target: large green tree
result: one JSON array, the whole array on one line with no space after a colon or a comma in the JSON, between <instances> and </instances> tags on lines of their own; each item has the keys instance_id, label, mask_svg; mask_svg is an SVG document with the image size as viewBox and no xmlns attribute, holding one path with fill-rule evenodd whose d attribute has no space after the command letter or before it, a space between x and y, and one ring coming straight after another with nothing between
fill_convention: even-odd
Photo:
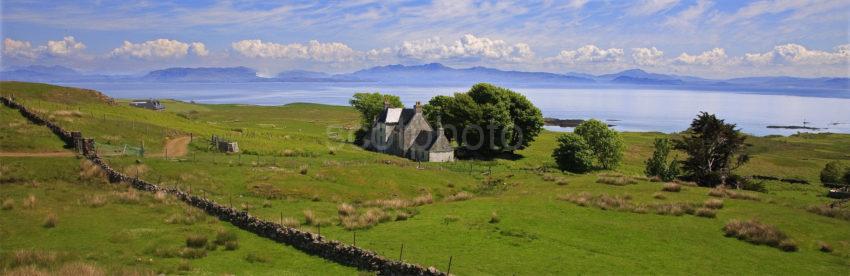
<instances>
[{"instance_id":1,"label":"large green tree","mask_svg":"<svg viewBox=\"0 0 850 276\"><path fill-rule=\"evenodd\" d=\"M429 120L434 124L439 120L446 128L447 135L450 139L455 140L467 150L486 156L492 156L497 154L527 147L536 137L542 129L543 121L542 113L524 96L511 90L484 83L475 84L469 91L462 93L456 93L452 96L437 96L431 99L424 109Z\"/></svg>"},{"instance_id":2,"label":"large green tree","mask_svg":"<svg viewBox=\"0 0 850 276\"><path fill-rule=\"evenodd\" d=\"M693 121L691 125L682 138L674 141L674 148L685 152L689 155L682 163L682 169L686 176L703 186L716 186L726 183L733 170L749 161L749 157L745 152L745 136L737 129L735 124L730 124L712 114L701 112Z\"/></svg>"},{"instance_id":3,"label":"large green tree","mask_svg":"<svg viewBox=\"0 0 850 276\"><path fill-rule=\"evenodd\" d=\"M846 166L846 165L839 161L831 161L825 165L824 169L820 172L820 179L823 185L827 187L837 187L842 186L845 182L845 175L850 174L850 167Z\"/></svg>"},{"instance_id":4,"label":"large green tree","mask_svg":"<svg viewBox=\"0 0 850 276\"><path fill-rule=\"evenodd\" d=\"M361 113L361 127L355 134L355 143L360 144L362 143L363 139L368 133L367 129L372 126L376 117L385 108L385 103L394 108L403 107L403 104L398 96L374 92L376 93L356 93L349 101L350 105Z\"/></svg>"},{"instance_id":5,"label":"large green tree","mask_svg":"<svg viewBox=\"0 0 850 276\"><path fill-rule=\"evenodd\" d=\"M582 123L575 128L574 133L583 138L590 147L594 154L598 163L598 166L604 169L612 169L617 167L621 161L623 156L624 144L622 139L616 131L608 127L608 125L598 120L592 119Z\"/></svg>"}]
</instances>

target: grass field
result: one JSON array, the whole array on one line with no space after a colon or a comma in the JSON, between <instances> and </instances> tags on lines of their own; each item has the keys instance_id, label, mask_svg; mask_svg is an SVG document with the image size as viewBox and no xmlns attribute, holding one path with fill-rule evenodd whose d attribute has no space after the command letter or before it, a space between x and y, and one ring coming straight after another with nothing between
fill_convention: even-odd
<instances>
[{"instance_id":1,"label":"grass field","mask_svg":"<svg viewBox=\"0 0 850 276\"><path fill-rule=\"evenodd\" d=\"M166 139L191 134L195 139L189 145L189 154L181 157L122 155L108 156L108 162L127 173L170 186L177 186L247 210L268 220L295 220L301 227L341 241L358 245L391 257L445 270L451 257L454 274L698 274L850 274L850 221L822 216L806 211L807 206L830 203L818 179L819 170L830 160L850 160L850 135L806 134L787 137L748 137L752 161L738 170L740 174L805 179L811 185L766 181L767 193L739 192L759 199L753 200L725 198L714 219L690 215L664 215L580 206L562 198L582 194L619 196L634 205L700 204L711 198L708 188L684 186L680 192L661 192L662 184L641 179L644 161L652 154L652 140L667 133L622 133L627 147L624 162L616 172L602 171L579 175L552 171L551 153L558 133L544 131L517 160L463 161L445 164L419 164L400 158L362 150L349 142L359 119L353 108L307 104L266 107L238 105L205 105L163 100L166 110L159 112L130 107L122 100L110 101L95 92L47 85L4 82L0 87L0 94L12 94L26 106L40 110L62 126L95 138L100 149L144 146L147 153L161 152ZM7 256L24 249L57 252L74 252L67 263L86 262L108 271L132 270L174 273L209 273L246 272L250 274L289 272L300 274L352 274L356 271L254 236L208 217L188 225L168 223L169 218L185 216L188 206L142 194L138 203L119 203L125 188L103 184L96 178L80 178L80 160L68 157L0 157L2 172L0 199L13 199L15 207L0 211L0 254ZM4 107L0 111L3 120L0 152L50 152L62 150L63 145L43 127L29 124L14 110ZM778 227L800 247L796 253L725 237L722 228L730 219L755 219ZM213 238L221 228L237 233L240 246L236 251L214 250L202 258L165 257L151 247L179 250L189 234L200 233ZM352 218L375 218L374 226L347 230L337 207L345 202L357 208ZM225 155L210 150L208 136L215 134L237 141L244 154ZM622 186L598 183L599 174L631 176L636 183ZM102 194L110 202L94 209L84 202L87 195ZM47 229L41 225L50 211L59 218L56 227ZM39 200L36 209L20 207L31 193ZM37 268L54 272L64 264L58 262ZM5 262L2 269L19 269L25 266ZM820 252L823 243L831 245L833 252ZM307 224L306 210L317 223Z\"/></svg>"}]
</instances>

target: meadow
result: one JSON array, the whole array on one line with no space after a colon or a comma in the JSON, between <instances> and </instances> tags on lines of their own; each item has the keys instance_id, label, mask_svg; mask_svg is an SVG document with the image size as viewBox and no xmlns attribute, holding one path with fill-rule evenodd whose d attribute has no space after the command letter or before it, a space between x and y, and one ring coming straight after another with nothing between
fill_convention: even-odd
<instances>
[{"instance_id":1,"label":"meadow","mask_svg":"<svg viewBox=\"0 0 850 276\"><path fill-rule=\"evenodd\" d=\"M281 106L207 105L165 100L166 110L160 112L127 106L127 100L111 99L93 91L39 84L7 82L0 84L0 94L11 95L24 105L36 109L64 127L94 138L110 164L130 174L165 185L179 187L249 211L267 220L280 221L395 258L447 271L450 258L452 274L601 274L624 273L657 274L850 274L850 221L819 215L806 210L811 206L831 203L818 179L819 170L830 160L850 160L850 134L800 134L791 136L747 137L752 161L737 171L742 174L806 180L808 185L765 180L766 192L734 191L741 196L710 197L710 189L681 184L678 191L661 191L666 184L643 178L644 161L652 154L652 139L676 134L648 133L622 133L626 146L624 162L617 170L575 174L557 172L550 156L558 133L545 130L516 160L464 160L446 164L422 163L363 150L351 143L359 118L353 108L302 103ZM216 274L238 272L250 274L353 274L357 271L255 236L197 212L175 200L139 192L136 200L127 200L127 185L105 183L77 157L0 157L0 200L12 202L11 208L0 211L0 252L6 261L1 264L4 271L31 269L59 271L84 264L109 272L127 271ZM30 124L12 109L1 107L0 153L41 153L67 150L46 128ZM795 253L723 236L723 226L732 219L755 219L778 228L799 246ZM218 231L232 231L239 238L238 250L210 249L203 258L181 255L188 236L198 234L214 239ZM208 145L211 134L239 142L240 154L219 154ZM167 156L163 147L170 139L192 136L186 156ZM11 257L26 251L61 256L45 262L17 261ZM711 199L723 201L720 208L711 208L714 216L702 215L683 206L704 206ZM44 227L50 214L58 219L54 227ZM32 195L38 201L31 208L24 205ZM595 198L612 199L602 204L594 203ZM615 185L598 182L616 178ZM832 252L821 252L824 244Z\"/></svg>"}]
</instances>

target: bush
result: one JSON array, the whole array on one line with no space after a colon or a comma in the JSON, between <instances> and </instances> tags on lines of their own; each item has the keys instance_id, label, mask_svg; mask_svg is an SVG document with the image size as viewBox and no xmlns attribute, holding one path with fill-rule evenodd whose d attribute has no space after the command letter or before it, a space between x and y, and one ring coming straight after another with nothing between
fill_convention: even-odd
<instances>
[{"instance_id":1,"label":"bush","mask_svg":"<svg viewBox=\"0 0 850 276\"><path fill-rule=\"evenodd\" d=\"M356 215L356 211L355 207L351 205L346 203L343 203L338 206L338 213L340 217L355 215Z\"/></svg>"},{"instance_id":2,"label":"bush","mask_svg":"<svg viewBox=\"0 0 850 276\"><path fill-rule=\"evenodd\" d=\"M787 235L779 230L774 226L762 223L754 219L746 221L732 219L723 227L726 237L734 237L758 245L766 245L778 248L784 251L796 251L797 249L796 245L787 236Z\"/></svg>"},{"instance_id":3,"label":"bush","mask_svg":"<svg viewBox=\"0 0 850 276\"><path fill-rule=\"evenodd\" d=\"M187 247L180 250L179 255L181 258L190 259L196 259L205 257L207 254L207 252L203 247L199 248L191 248Z\"/></svg>"},{"instance_id":4,"label":"bush","mask_svg":"<svg viewBox=\"0 0 850 276\"><path fill-rule=\"evenodd\" d=\"M49 213L46 217L43 223L43 227L48 228L52 228L56 226L58 222L58 217L53 213Z\"/></svg>"},{"instance_id":5,"label":"bush","mask_svg":"<svg viewBox=\"0 0 850 276\"><path fill-rule=\"evenodd\" d=\"M833 250L832 246L827 243L823 242L818 242L819 251L827 253L833 252Z\"/></svg>"},{"instance_id":6,"label":"bush","mask_svg":"<svg viewBox=\"0 0 850 276\"><path fill-rule=\"evenodd\" d=\"M820 173L820 179L823 185L827 187L835 187L842 186L847 184L847 182L844 178L846 173L850 172L850 168L849 168L842 163L838 161L832 161L827 163Z\"/></svg>"},{"instance_id":7,"label":"bush","mask_svg":"<svg viewBox=\"0 0 850 276\"><path fill-rule=\"evenodd\" d=\"M681 189L681 185L674 183L665 183L662 188L662 191L669 192L680 192L682 188Z\"/></svg>"},{"instance_id":8,"label":"bush","mask_svg":"<svg viewBox=\"0 0 850 276\"><path fill-rule=\"evenodd\" d=\"M850 220L850 209L843 209L839 207L836 207L826 204L822 205L818 205L810 206L807 209L808 211L819 215L846 220Z\"/></svg>"},{"instance_id":9,"label":"bush","mask_svg":"<svg viewBox=\"0 0 850 276\"><path fill-rule=\"evenodd\" d=\"M308 165L301 165L299 169L299 173L302 175L306 175L308 172Z\"/></svg>"},{"instance_id":10,"label":"bush","mask_svg":"<svg viewBox=\"0 0 850 276\"><path fill-rule=\"evenodd\" d=\"M234 240L230 241L228 241L224 243L224 246L225 250L230 251L232 251L238 249L239 245L238 246L238 241Z\"/></svg>"},{"instance_id":11,"label":"bush","mask_svg":"<svg viewBox=\"0 0 850 276\"><path fill-rule=\"evenodd\" d=\"M563 171L567 171L577 173L582 173L588 171L592 168L594 155L592 149L583 138L573 133L566 133L557 138L558 146L552 154L559 169Z\"/></svg>"},{"instance_id":12,"label":"bush","mask_svg":"<svg viewBox=\"0 0 850 276\"><path fill-rule=\"evenodd\" d=\"M600 167L604 169L612 169L617 167L623 158L623 151L624 147L622 139L617 132L609 128L607 124L597 120L592 119L582 123L576 127L574 133L583 138L588 145Z\"/></svg>"},{"instance_id":13,"label":"bush","mask_svg":"<svg viewBox=\"0 0 850 276\"><path fill-rule=\"evenodd\" d=\"M192 248L202 248L206 246L207 242L208 241L206 236L198 234L191 234L193 235L189 235L186 239L186 246Z\"/></svg>"}]
</instances>

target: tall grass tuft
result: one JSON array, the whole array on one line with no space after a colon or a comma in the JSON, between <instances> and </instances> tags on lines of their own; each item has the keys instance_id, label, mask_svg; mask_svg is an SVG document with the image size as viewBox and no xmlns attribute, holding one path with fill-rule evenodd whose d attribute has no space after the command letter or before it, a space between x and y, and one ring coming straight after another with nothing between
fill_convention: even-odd
<instances>
[{"instance_id":1,"label":"tall grass tuft","mask_svg":"<svg viewBox=\"0 0 850 276\"><path fill-rule=\"evenodd\" d=\"M474 196L473 194L465 191L461 191L457 193L449 196L444 199L444 200L449 202L456 201L463 201L468 200L473 198Z\"/></svg>"},{"instance_id":2,"label":"tall grass tuft","mask_svg":"<svg viewBox=\"0 0 850 276\"><path fill-rule=\"evenodd\" d=\"M58 221L58 219L57 215L51 212L52 213L48 213L42 225L46 228L53 228L57 225Z\"/></svg>"},{"instance_id":3,"label":"tall grass tuft","mask_svg":"<svg viewBox=\"0 0 850 276\"><path fill-rule=\"evenodd\" d=\"M338 206L338 215L341 217L345 217L349 216L356 215L356 209L355 207L351 205L346 203L343 203Z\"/></svg>"},{"instance_id":4,"label":"tall grass tuft","mask_svg":"<svg viewBox=\"0 0 850 276\"><path fill-rule=\"evenodd\" d=\"M14 199L10 198L6 198L8 199L4 199L2 203L2 210L10 210L14 208Z\"/></svg>"},{"instance_id":5,"label":"tall grass tuft","mask_svg":"<svg viewBox=\"0 0 850 276\"><path fill-rule=\"evenodd\" d=\"M723 228L726 237L734 237L758 245L766 245L778 248L784 251L796 251L797 248L794 242L790 240L788 236L774 226L762 223L760 221L753 219L745 221L734 219L728 222Z\"/></svg>"},{"instance_id":6,"label":"tall grass tuft","mask_svg":"<svg viewBox=\"0 0 850 276\"><path fill-rule=\"evenodd\" d=\"M33 209L36 207L37 203L37 198L33 195L31 194L27 196L23 202L23 207L27 209Z\"/></svg>"},{"instance_id":7,"label":"tall grass tuft","mask_svg":"<svg viewBox=\"0 0 850 276\"><path fill-rule=\"evenodd\" d=\"M48 251L41 251L25 249L21 249L12 252L8 259L8 263L10 267L29 266L49 267L54 265L61 257L59 253Z\"/></svg>"},{"instance_id":8,"label":"tall grass tuft","mask_svg":"<svg viewBox=\"0 0 850 276\"><path fill-rule=\"evenodd\" d=\"M704 200L703 207L711 209L719 209L723 208L723 204L724 204L723 200L717 199L709 199L705 201Z\"/></svg>"},{"instance_id":9,"label":"tall grass tuft","mask_svg":"<svg viewBox=\"0 0 850 276\"><path fill-rule=\"evenodd\" d=\"M105 196L98 194L96 195L86 195L85 200L85 204L90 207L92 208L96 208L101 207L107 204L108 200L107 200L106 196Z\"/></svg>"},{"instance_id":10,"label":"tall grass tuft","mask_svg":"<svg viewBox=\"0 0 850 276\"><path fill-rule=\"evenodd\" d=\"M637 183L637 181L631 177L625 176L619 175L621 176L607 176L603 175L598 178L596 182L599 183L612 185L621 186L633 184Z\"/></svg>"},{"instance_id":11,"label":"tall grass tuft","mask_svg":"<svg viewBox=\"0 0 850 276\"><path fill-rule=\"evenodd\" d=\"M296 219L289 217L284 217L281 222L281 225L291 228L297 228L300 224L300 222Z\"/></svg>"},{"instance_id":12,"label":"tall grass tuft","mask_svg":"<svg viewBox=\"0 0 850 276\"><path fill-rule=\"evenodd\" d=\"M74 275L97 276L106 275L105 271L99 267L93 264L87 263L77 262L73 262L62 265L58 270L57 275Z\"/></svg>"},{"instance_id":13,"label":"tall grass tuft","mask_svg":"<svg viewBox=\"0 0 850 276\"><path fill-rule=\"evenodd\" d=\"M214 242L214 244L220 245L224 245L228 242L235 241L237 240L237 236L235 232L229 230L223 229L219 229L216 234L216 238Z\"/></svg>"},{"instance_id":14,"label":"tall grass tuft","mask_svg":"<svg viewBox=\"0 0 850 276\"><path fill-rule=\"evenodd\" d=\"M839 207L834 207L827 204L822 205L815 205L807 207L807 211L823 216L841 219L846 220L850 220L850 209L843 209Z\"/></svg>"},{"instance_id":15,"label":"tall grass tuft","mask_svg":"<svg viewBox=\"0 0 850 276\"><path fill-rule=\"evenodd\" d=\"M681 185L674 183L665 183L662 188L662 191L669 192L680 192L682 188Z\"/></svg>"},{"instance_id":16,"label":"tall grass tuft","mask_svg":"<svg viewBox=\"0 0 850 276\"><path fill-rule=\"evenodd\" d=\"M186 237L186 246L192 248L202 248L206 246L208 241L208 240L206 236L201 234L192 234Z\"/></svg>"},{"instance_id":17,"label":"tall grass tuft","mask_svg":"<svg viewBox=\"0 0 850 276\"><path fill-rule=\"evenodd\" d=\"M318 223L319 221L318 217L317 216L314 211L307 209L309 210L304 210L303 213L306 226L307 225L314 225Z\"/></svg>"},{"instance_id":18,"label":"tall grass tuft","mask_svg":"<svg viewBox=\"0 0 850 276\"><path fill-rule=\"evenodd\" d=\"M488 222L492 224L495 224L500 222L500 218L497 212L493 211L491 214L490 219Z\"/></svg>"},{"instance_id":19,"label":"tall grass tuft","mask_svg":"<svg viewBox=\"0 0 850 276\"><path fill-rule=\"evenodd\" d=\"M704 208L700 208L696 209L694 215L701 217L714 218L716 217L716 213L715 209L708 208L702 207Z\"/></svg>"}]
</instances>

